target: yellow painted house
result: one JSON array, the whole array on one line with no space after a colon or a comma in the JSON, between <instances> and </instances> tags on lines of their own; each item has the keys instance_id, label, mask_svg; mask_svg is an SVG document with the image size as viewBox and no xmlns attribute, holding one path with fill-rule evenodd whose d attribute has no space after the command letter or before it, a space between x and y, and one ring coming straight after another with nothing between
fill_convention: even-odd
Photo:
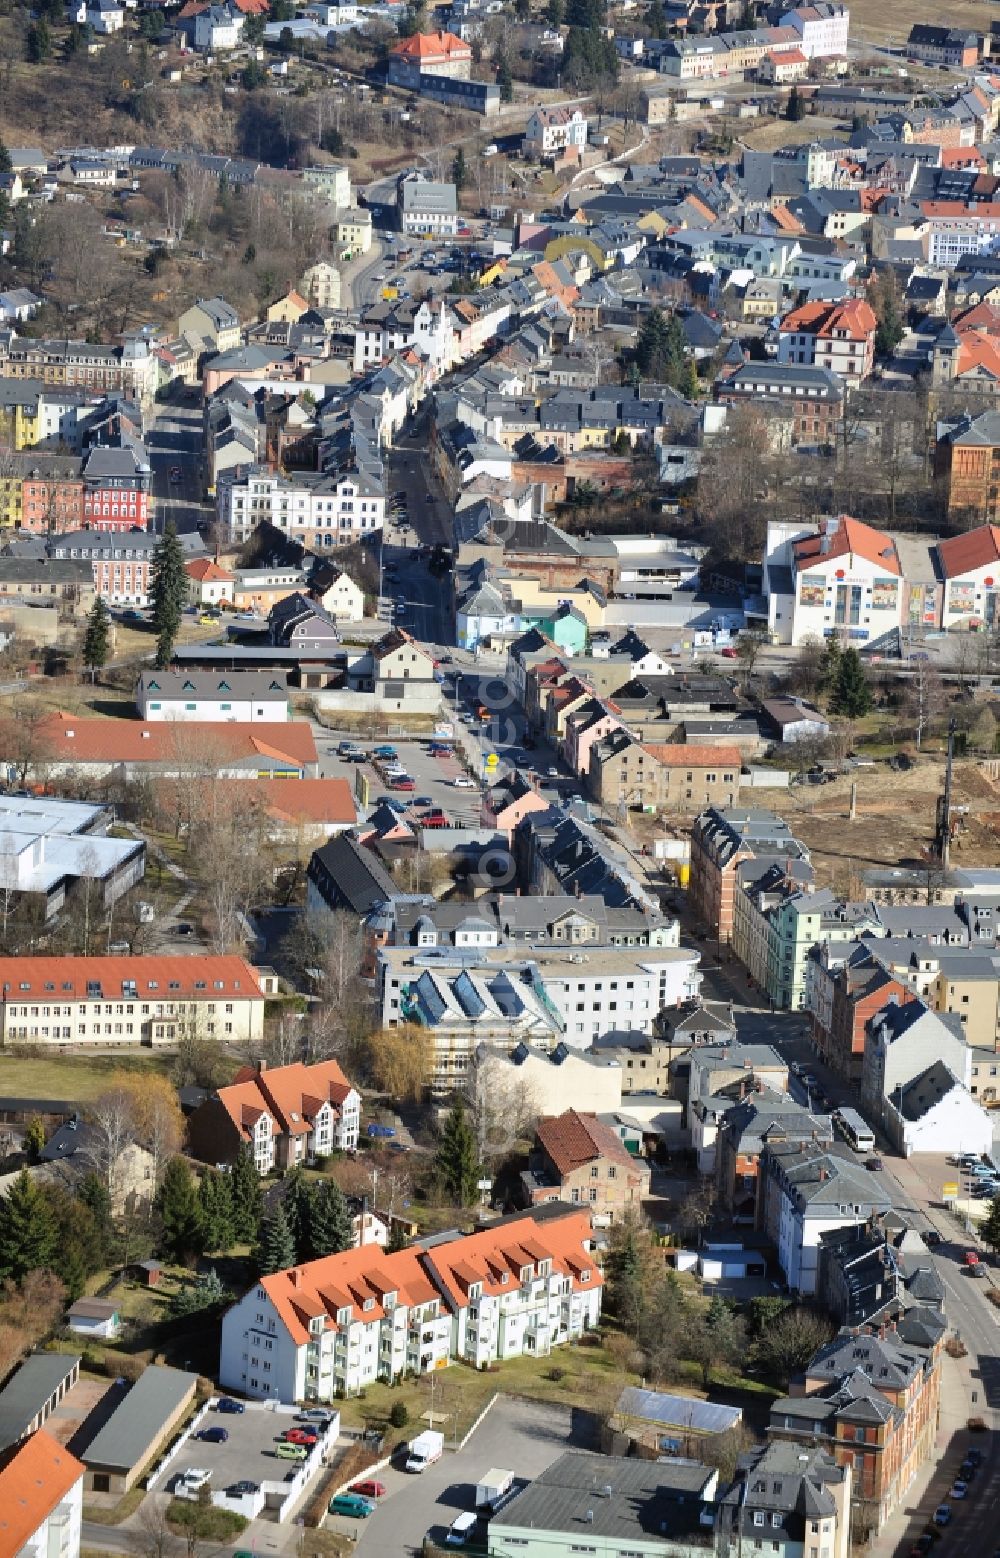
<instances>
[{"instance_id":1,"label":"yellow painted house","mask_svg":"<svg viewBox=\"0 0 1000 1558\"><path fill-rule=\"evenodd\" d=\"M21 385L12 380L3 382L3 391L0 397L0 441L18 451L31 447L41 440L41 399L37 387Z\"/></svg>"}]
</instances>

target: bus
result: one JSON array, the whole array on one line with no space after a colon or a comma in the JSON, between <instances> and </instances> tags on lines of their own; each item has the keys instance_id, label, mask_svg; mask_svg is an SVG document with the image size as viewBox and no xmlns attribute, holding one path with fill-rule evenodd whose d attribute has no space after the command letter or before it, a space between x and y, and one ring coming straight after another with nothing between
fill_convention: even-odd
<instances>
[{"instance_id":1,"label":"bus","mask_svg":"<svg viewBox=\"0 0 1000 1558\"><path fill-rule=\"evenodd\" d=\"M834 1126L853 1149L860 1153L873 1151L875 1146L874 1134L871 1128L857 1111L849 1107L841 1107L834 1111L832 1117Z\"/></svg>"}]
</instances>

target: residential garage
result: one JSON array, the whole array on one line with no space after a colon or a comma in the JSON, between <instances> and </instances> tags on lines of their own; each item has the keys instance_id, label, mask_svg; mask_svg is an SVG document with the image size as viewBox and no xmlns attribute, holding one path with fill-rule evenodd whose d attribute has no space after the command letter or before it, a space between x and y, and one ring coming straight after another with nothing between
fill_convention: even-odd
<instances>
[{"instance_id":1,"label":"residential garage","mask_svg":"<svg viewBox=\"0 0 1000 1558\"><path fill-rule=\"evenodd\" d=\"M53 1353L40 1353L29 1356L0 1394L0 1451L15 1444L41 1427L78 1380L81 1360L79 1356L70 1356Z\"/></svg>"},{"instance_id":2,"label":"residential garage","mask_svg":"<svg viewBox=\"0 0 1000 1558\"><path fill-rule=\"evenodd\" d=\"M86 1468L85 1491L123 1493L129 1490L183 1417L194 1397L197 1378L195 1374L160 1366L149 1366L81 1455Z\"/></svg>"}]
</instances>

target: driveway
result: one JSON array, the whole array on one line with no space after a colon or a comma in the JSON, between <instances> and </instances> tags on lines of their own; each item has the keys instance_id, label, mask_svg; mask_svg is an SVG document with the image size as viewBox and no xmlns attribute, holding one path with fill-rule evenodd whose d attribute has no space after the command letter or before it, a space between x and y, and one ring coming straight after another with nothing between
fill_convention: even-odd
<instances>
[{"instance_id":1,"label":"driveway","mask_svg":"<svg viewBox=\"0 0 1000 1558\"><path fill-rule=\"evenodd\" d=\"M425 1534L440 1542L456 1515L475 1507L475 1484L489 1468L502 1467L527 1480L536 1477L568 1449L591 1447L574 1434L570 1410L501 1398L463 1450L448 1452L424 1473L413 1477L393 1467L377 1474L388 1490L374 1515L363 1521L327 1516L325 1526L358 1536L357 1549L365 1558L400 1558L400 1553L419 1553ZM414 1434L422 1425L414 1424Z\"/></svg>"}]
</instances>

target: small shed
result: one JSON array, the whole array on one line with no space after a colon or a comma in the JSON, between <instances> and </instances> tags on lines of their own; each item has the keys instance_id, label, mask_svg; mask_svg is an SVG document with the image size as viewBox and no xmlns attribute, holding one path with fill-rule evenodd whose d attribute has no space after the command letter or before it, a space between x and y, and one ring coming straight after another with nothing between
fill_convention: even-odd
<instances>
[{"instance_id":1,"label":"small shed","mask_svg":"<svg viewBox=\"0 0 1000 1558\"><path fill-rule=\"evenodd\" d=\"M157 1287L162 1279L162 1267L159 1261L151 1259L137 1263L133 1269L136 1280L147 1287Z\"/></svg>"},{"instance_id":2,"label":"small shed","mask_svg":"<svg viewBox=\"0 0 1000 1558\"><path fill-rule=\"evenodd\" d=\"M67 1324L69 1329L81 1335L98 1337L106 1339L115 1339L119 1335L121 1327L121 1318L117 1305L106 1300L86 1298L75 1301L67 1313Z\"/></svg>"},{"instance_id":3,"label":"small shed","mask_svg":"<svg viewBox=\"0 0 1000 1558\"><path fill-rule=\"evenodd\" d=\"M695 1443L727 1432L742 1422L741 1408L712 1403L699 1398L627 1386L619 1398L609 1425L614 1433L623 1434L637 1447L660 1454L698 1455Z\"/></svg>"}]
</instances>

